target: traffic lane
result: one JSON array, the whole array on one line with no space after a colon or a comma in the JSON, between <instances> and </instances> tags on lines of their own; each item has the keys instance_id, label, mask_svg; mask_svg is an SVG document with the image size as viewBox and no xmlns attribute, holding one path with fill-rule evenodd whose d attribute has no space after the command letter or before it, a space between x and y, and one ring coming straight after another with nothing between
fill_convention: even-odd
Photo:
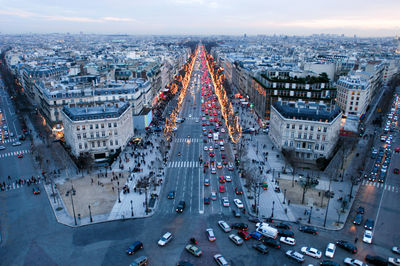
<instances>
[{"instance_id":1,"label":"traffic lane","mask_svg":"<svg viewBox=\"0 0 400 266\"><path fill-rule=\"evenodd\" d=\"M19 158L15 155L10 156L1 158L1 163L0 172L2 177L0 180L7 182L7 178L9 175L14 182L16 179L30 177L35 173L35 167L33 163L33 158L31 153L27 153L23 154L23 158Z\"/></svg>"}]
</instances>

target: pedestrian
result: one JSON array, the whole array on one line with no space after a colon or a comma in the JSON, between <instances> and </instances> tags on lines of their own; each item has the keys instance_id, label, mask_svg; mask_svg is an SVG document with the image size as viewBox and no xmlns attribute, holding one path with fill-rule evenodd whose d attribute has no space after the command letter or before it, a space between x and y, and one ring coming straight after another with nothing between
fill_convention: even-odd
<instances>
[{"instance_id":1,"label":"pedestrian","mask_svg":"<svg viewBox=\"0 0 400 266\"><path fill-rule=\"evenodd\" d=\"M91 184L95 183L94 182L93 178L91 178Z\"/></svg>"},{"instance_id":2,"label":"pedestrian","mask_svg":"<svg viewBox=\"0 0 400 266\"><path fill-rule=\"evenodd\" d=\"M354 241L356 244L358 240L358 237L356 237Z\"/></svg>"},{"instance_id":3,"label":"pedestrian","mask_svg":"<svg viewBox=\"0 0 400 266\"><path fill-rule=\"evenodd\" d=\"M114 191L114 187L112 187L113 193Z\"/></svg>"}]
</instances>

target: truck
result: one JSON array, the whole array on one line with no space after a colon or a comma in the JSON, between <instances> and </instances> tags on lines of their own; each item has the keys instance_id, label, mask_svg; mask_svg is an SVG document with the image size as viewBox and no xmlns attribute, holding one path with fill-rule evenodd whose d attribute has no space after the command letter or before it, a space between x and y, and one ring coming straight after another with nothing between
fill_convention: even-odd
<instances>
[{"instance_id":1,"label":"truck","mask_svg":"<svg viewBox=\"0 0 400 266\"><path fill-rule=\"evenodd\" d=\"M218 141L219 139L219 134L217 133L213 133L213 139L214 141Z\"/></svg>"},{"instance_id":2,"label":"truck","mask_svg":"<svg viewBox=\"0 0 400 266\"><path fill-rule=\"evenodd\" d=\"M257 227L256 232L258 232L262 234L263 236L268 237L274 239L276 239L278 235L278 230L275 228L270 226L269 224L265 223L257 223L256 226Z\"/></svg>"}]
</instances>

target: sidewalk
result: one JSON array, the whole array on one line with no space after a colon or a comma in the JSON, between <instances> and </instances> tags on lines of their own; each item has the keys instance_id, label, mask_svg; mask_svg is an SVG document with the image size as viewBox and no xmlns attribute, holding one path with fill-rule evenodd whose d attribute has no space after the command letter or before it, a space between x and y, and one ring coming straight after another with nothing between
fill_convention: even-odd
<instances>
[{"instance_id":1,"label":"sidewalk","mask_svg":"<svg viewBox=\"0 0 400 266\"><path fill-rule=\"evenodd\" d=\"M59 177L54 180L55 185L53 188L49 180L44 186L55 215L58 222L73 227L121 219L150 217L158 205L157 197L151 197L151 194L160 194L162 179L164 179L164 171L159 171L153 175L157 182L157 186L150 185L148 192L148 205L150 212L146 214L145 199L145 193L144 189L135 189L138 183L150 174L155 169L162 166L161 162L155 163L160 156L158 139L157 135L153 134L147 137L143 134L142 143L149 141L153 144L145 147L136 149L132 146L127 147L120 155L121 160L117 159L109 169L97 169L89 174L85 173L76 174L76 171L66 171L66 175ZM139 172L131 173L134 168L139 166L143 170ZM129 193L124 193L122 188L126 185L129 189ZM55 200L52 193L53 189L55 192ZM73 213L75 210L76 224ZM118 186L120 191L118 198ZM72 200L74 204L72 208Z\"/></svg>"}]
</instances>

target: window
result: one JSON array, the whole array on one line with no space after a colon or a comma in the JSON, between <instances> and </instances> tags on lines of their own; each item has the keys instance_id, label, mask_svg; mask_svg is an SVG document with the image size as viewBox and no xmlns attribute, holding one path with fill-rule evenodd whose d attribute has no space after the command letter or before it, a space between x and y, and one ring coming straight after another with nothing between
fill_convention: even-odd
<instances>
[{"instance_id":1,"label":"window","mask_svg":"<svg viewBox=\"0 0 400 266\"><path fill-rule=\"evenodd\" d=\"M326 139L326 135L322 135L322 141L325 141Z\"/></svg>"},{"instance_id":2,"label":"window","mask_svg":"<svg viewBox=\"0 0 400 266\"><path fill-rule=\"evenodd\" d=\"M99 138L99 132L97 130L96 135L96 137Z\"/></svg>"},{"instance_id":3,"label":"window","mask_svg":"<svg viewBox=\"0 0 400 266\"><path fill-rule=\"evenodd\" d=\"M117 122L114 122L114 127L117 127Z\"/></svg>"},{"instance_id":4,"label":"window","mask_svg":"<svg viewBox=\"0 0 400 266\"><path fill-rule=\"evenodd\" d=\"M313 134L312 133L309 135L309 139L312 140L313 138Z\"/></svg>"},{"instance_id":5,"label":"window","mask_svg":"<svg viewBox=\"0 0 400 266\"><path fill-rule=\"evenodd\" d=\"M105 131L102 131L102 137L105 137Z\"/></svg>"},{"instance_id":6,"label":"window","mask_svg":"<svg viewBox=\"0 0 400 266\"><path fill-rule=\"evenodd\" d=\"M86 130L86 129L85 125L82 125L82 130Z\"/></svg>"},{"instance_id":7,"label":"window","mask_svg":"<svg viewBox=\"0 0 400 266\"><path fill-rule=\"evenodd\" d=\"M99 125L97 124L95 124L95 128L98 129L99 127Z\"/></svg>"},{"instance_id":8,"label":"window","mask_svg":"<svg viewBox=\"0 0 400 266\"><path fill-rule=\"evenodd\" d=\"M318 129L318 132L321 132L321 127L318 127L317 131Z\"/></svg>"},{"instance_id":9,"label":"window","mask_svg":"<svg viewBox=\"0 0 400 266\"><path fill-rule=\"evenodd\" d=\"M306 139L307 139L307 133L304 133L303 138Z\"/></svg>"},{"instance_id":10,"label":"window","mask_svg":"<svg viewBox=\"0 0 400 266\"><path fill-rule=\"evenodd\" d=\"M79 143L79 149L82 149L82 145L83 144Z\"/></svg>"},{"instance_id":11,"label":"window","mask_svg":"<svg viewBox=\"0 0 400 266\"><path fill-rule=\"evenodd\" d=\"M80 140L81 138L81 134L77 134L77 139Z\"/></svg>"},{"instance_id":12,"label":"window","mask_svg":"<svg viewBox=\"0 0 400 266\"><path fill-rule=\"evenodd\" d=\"M116 129L114 132L114 135L118 135L118 131Z\"/></svg>"},{"instance_id":13,"label":"window","mask_svg":"<svg viewBox=\"0 0 400 266\"><path fill-rule=\"evenodd\" d=\"M284 144L284 146L288 146L288 141L286 140Z\"/></svg>"},{"instance_id":14,"label":"window","mask_svg":"<svg viewBox=\"0 0 400 266\"><path fill-rule=\"evenodd\" d=\"M118 140L115 140L115 145L118 145Z\"/></svg>"},{"instance_id":15,"label":"window","mask_svg":"<svg viewBox=\"0 0 400 266\"><path fill-rule=\"evenodd\" d=\"M93 124L90 124L90 129L93 129Z\"/></svg>"},{"instance_id":16,"label":"window","mask_svg":"<svg viewBox=\"0 0 400 266\"><path fill-rule=\"evenodd\" d=\"M295 129L295 124L292 124L292 129Z\"/></svg>"},{"instance_id":17,"label":"window","mask_svg":"<svg viewBox=\"0 0 400 266\"><path fill-rule=\"evenodd\" d=\"M327 133L325 132L327 132L327 127L324 127L323 132Z\"/></svg>"},{"instance_id":18,"label":"window","mask_svg":"<svg viewBox=\"0 0 400 266\"><path fill-rule=\"evenodd\" d=\"M291 138L294 138L294 132L291 132Z\"/></svg>"},{"instance_id":19,"label":"window","mask_svg":"<svg viewBox=\"0 0 400 266\"><path fill-rule=\"evenodd\" d=\"M310 130L313 131L314 129L314 127L312 126L310 126Z\"/></svg>"},{"instance_id":20,"label":"window","mask_svg":"<svg viewBox=\"0 0 400 266\"><path fill-rule=\"evenodd\" d=\"M77 126L76 129L78 132L80 130L80 126Z\"/></svg>"},{"instance_id":21,"label":"window","mask_svg":"<svg viewBox=\"0 0 400 266\"><path fill-rule=\"evenodd\" d=\"M108 123L108 127L111 128L112 124L111 126L111 123Z\"/></svg>"},{"instance_id":22,"label":"window","mask_svg":"<svg viewBox=\"0 0 400 266\"><path fill-rule=\"evenodd\" d=\"M307 147L310 151L312 148L312 144L310 142Z\"/></svg>"},{"instance_id":23,"label":"window","mask_svg":"<svg viewBox=\"0 0 400 266\"><path fill-rule=\"evenodd\" d=\"M301 147L301 143L299 142L297 142L297 148L300 148Z\"/></svg>"},{"instance_id":24,"label":"window","mask_svg":"<svg viewBox=\"0 0 400 266\"><path fill-rule=\"evenodd\" d=\"M97 141L97 147L100 147L100 141Z\"/></svg>"},{"instance_id":25,"label":"window","mask_svg":"<svg viewBox=\"0 0 400 266\"><path fill-rule=\"evenodd\" d=\"M298 138L301 139L301 133L298 133Z\"/></svg>"},{"instance_id":26,"label":"window","mask_svg":"<svg viewBox=\"0 0 400 266\"><path fill-rule=\"evenodd\" d=\"M90 134L90 138L93 139L94 137L94 133L92 131Z\"/></svg>"},{"instance_id":27,"label":"window","mask_svg":"<svg viewBox=\"0 0 400 266\"><path fill-rule=\"evenodd\" d=\"M286 128L289 129L290 128L290 124L286 124Z\"/></svg>"},{"instance_id":28,"label":"window","mask_svg":"<svg viewBox=\"0 0 400 266\"><path fill-rule=\"evenodd\" d=\"M319 144L317 144L319 143L315 144L315 150L319 150Z\"/></svg>"},{"instance_id":29,"label":"window","mask_svg":"<svg viewBox=\"0 0 400 266\"><path fill-rule=\"evenodd\" d=\"M320 140L320 136L321 135L317 134L317 140Z\"/></svg>"},{"instance_id":30,"label":"window","mask_svg":"<svg viewBox=\"0 0 400 266\"><path fill-rule=\"evenodd\" d=\"M305 130L308 130L308 126L305 126Z\"/></svg>"},{"instance_id":31,"label":"window","mask_svg":"<svg viewBox=\"0 0 400 266\"><path fill-rule=\"evenodd\" d=\"M113 140L110 140L110 146L113 146Z\"/></svg>"},{"instance_id":32,"label":"window","mask_svg":"<svg viewBox=\"0 0 400 266\"><path fill-rule=\"evenodd\" d=\"M91 147L94 148L95 147L95 143L93 142L91 142Z\"/></svg>"},{"instance_id":33,"label":"window","mask_svg":"<svg viewBox=\"0 0 400 266\"><path fill-rule=\"evenodd\" d=\"M299 125L299 130L302 130L302 125Z\"/></svg>"},{"instance_id":34,"label":"window","mask_svg":"<svg viewBox=\"0 0 400 266\"><path fill-rule=\"evenodd\" d=\"M83 137L85 140L87 136L86 133L83 133Z\"/></svg>"},{"instance_id":35,"label":"window","mask_svg":"<svg viewBox=\"0 0 400 266\"><path fill-rule=\"evenodd\" d=\"M88 147L87 142L85 142L84 145L85 149L89 148Z\"/></svg>"},{"instance_id":36,"label":"window","mask_svg":"<svg viewBox=\"0 0 400 266\"><path fill-rule=\"evenodd\" d=\"M103 147L107 146L106 145L106 141L103 141Z\"/></svg>"},{"instance_id":37,"label":"window","mask_svg":"<svg viewBox=\"0 0 400 266\"><path fill-rule=\"evenodd\" d=\"M317 154L314 154L314 159L317 159Z\"/></svg>"},{"instance_id":38,"label":"window","mask_svg":"<svg viewBox=\"0 0 400 266\"><path fill-rule=\"evenodd\" d=\"M104 127L104 123L102 123L101 126L102 130Z\"/></svg>"},{"instance_id":39,"label":"window","mask_svg":"<svg viewBox=\"0 0 400 266\"><path fill-rule=\"evenodd\" d=\"M321 149L323 152L324 148L324 144L321 144Z\"/></svg>"}]
</instances>

